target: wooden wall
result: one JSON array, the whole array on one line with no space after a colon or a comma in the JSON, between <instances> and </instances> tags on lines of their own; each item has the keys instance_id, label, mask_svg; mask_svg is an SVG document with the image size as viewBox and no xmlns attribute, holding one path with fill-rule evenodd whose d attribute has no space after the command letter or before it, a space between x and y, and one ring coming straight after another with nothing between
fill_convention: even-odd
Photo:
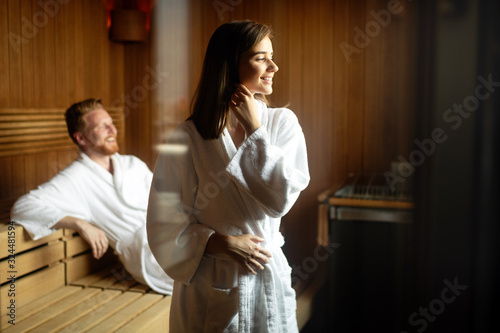
<instances>
[{"instance_id":1,"label":"wooden wall","mask_svg":"<svg viewBox=\"0 0 500 333\"><path fill-rule=\"evenodd\" d=\"M271 101L278 106L287 104L298 115L307 140L311 178L311 183L282 224L287 243L286 250L292 262L299 265L304 257L311 256L316 245L317 196L322 191L343 182L349 173L369 175L389 171L391 161L397 160L399 155L407 158L414 135L415 99L414 94L415 80L416 5L406 2L395 8L387 9L390 1L374 0L347 1L341 0L209 1L193 1L188 5L166 0L159 19L164 23L158 25L153 45L158 56L154 61L171 74L156 94L155 100L163 100L163 105L157 111L157 117L169 119L174 124L163 121L164 131L188 115L184 102L189 102L198 82L205 50L212 33L222 23L234 20L249 19L272 25L275 37L273 43L276 62L280 69L275 76ZM355 40L358 28L364 32L369 21L369 40ZM358 48L348 58L342 50L343 43ZM381 16L384 21L377 31L375 16ZM383 10L390 12L390 17L376 14ZM180 37L178 27L185 27Z\"/></svg>"},{"instance_id":2,"label":"wooden wall","mask_svg":"<svg viewBox=\"0 0 500 333\"><path fill-rule=\"evenodd\" d=\"M390 1L374 0L303 0L250 1L246 0L190 1L158 0L154 9L149 40L138 45L110 42L106 26L107 15L103 0L55 0L59 5L56 15L46 15L37 0L5 0L0 3L0 108L66 108L74 102L90 97L101 97L106 106L124 106L126 127L123 134L126 144L120 152L138 155L153 169L156 154L153 146L163 141L168 130L187 117L189 103L198 81L205 49L211 34L221 23L237 19L251 19L272 25L275 31L274 48L276 61L280 69L275 77L272 101L275 105L288 105L299 117L307 140L311 175L311 183L283 223L283 230L288 244L286 250L292 263L300 264L303 258L311 256L316 245L317 195L334 184L339 184L351 173L385 172L399 155L407 156L413 139L415 58L415 31L416 3L401 2L402 11L391 15L387 24L370 32L370 42L356 43L357 28L364 32L368 22L375 29L377 22L371 12L387 11ZM15 198L49 178L74 157L74 151L57 151L47 153L0 157L0 199ZM340 47L346 43L358 50L347 58ZM4 36L19 36L21 41L16 44ZM129 6L133 1L114 1L118 5Z\"/></svg>"},{"instance_id":3,"label":"wooden wall","mask_svg":"<svg viewBox=\"0 0 500 333\"><path fill-rule=\"evenodd\" d=\"M47 2L52 4L45 7L41 6L39 1L17 0L0 1L0 109L60 109L62 120L64 110L75 102L91 97L102 98L105 105L109 105L121 96L124 90L124 45L110 42L107 33L107 13L102 1L66 0ZM15 198L47 180L74 159L76 152L75 147L51 152L0 157L0 199Z\"/></svg>"}]
</instances>

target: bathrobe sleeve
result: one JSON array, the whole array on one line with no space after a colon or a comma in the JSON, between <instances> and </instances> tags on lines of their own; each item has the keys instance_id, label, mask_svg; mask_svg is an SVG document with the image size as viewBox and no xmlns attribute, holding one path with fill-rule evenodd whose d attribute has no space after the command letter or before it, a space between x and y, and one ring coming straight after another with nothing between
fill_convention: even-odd
<instances>
[{"instance_id":1,"label":"bathrobe sleeve","mask_svg":"<svg viewBox=\"0 0 500 333\"><path fill-rule=\"evenodd\" d=\"M170 142L159 156L156 164L151 187L147 218L147 229L149 246L157 261L167 274L176 281L189 285L192 278L195 273L202 258L209 238L215 232L211 228L199 223L196 218L197 213L194 207L197 185L197 179L188 144L179 142L175 143Z\"/></svg>"},{"instance_id":2,"label":"bathrobe sleeve","mask_svg":"<svg viewBox=\"0 0 500 333\"><path fill-rule=\"evenodd\" d=\"M300 193L309 183L309 174L305 139L297 118L289 109L270 109L271 115L268 125L263 125L248 137L242 144L228 165L226 170L240 187L249 193L263 209L267 215L277 218L286 214L296 201Z\"/></svg>"},{"instance_id":3,"label":"bathrobe sleeve","mask_svg":"<svg viewBox=\"0 0 500 333\"><path fill-rule=\"evenodd\" d=\"M72 216L86 220L90 220L89 211L84 200L80 197L74 183L63 174L58 174L48 182L42 185L19 198L14 205L11 211L11 219L16 222L22 225L34 240L47 236L55 231L52 227L65 216Z\"/></svg>"}]
</instances>

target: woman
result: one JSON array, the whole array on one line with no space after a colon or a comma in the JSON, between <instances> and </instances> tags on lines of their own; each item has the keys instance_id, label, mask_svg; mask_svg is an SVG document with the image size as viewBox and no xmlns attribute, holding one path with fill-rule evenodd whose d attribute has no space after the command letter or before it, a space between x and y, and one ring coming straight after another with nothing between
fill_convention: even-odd
<instances>
[{"instance_id":1,"label":"woman","mask_svg":"<svg viewBox=\"0 0 500 333\"><path fill-rule=\"evenodd\" d=\"M148 235L150 246L159 263L174 281L170 320L171 332L297 332L295 293L291 286L291 270L281 249L284 241L279 231L281 217L287 213L309 181L305 140L296 116L289 109L269 109L265 102L265 95L272 94L272 80L278 68L274 62L270 27L249 21L225 23L214 32L207 49L201 79L195 96L190 118L175 129L165 150L158 158L151 190L148 214Z\"/></svg>"}]
</instances>

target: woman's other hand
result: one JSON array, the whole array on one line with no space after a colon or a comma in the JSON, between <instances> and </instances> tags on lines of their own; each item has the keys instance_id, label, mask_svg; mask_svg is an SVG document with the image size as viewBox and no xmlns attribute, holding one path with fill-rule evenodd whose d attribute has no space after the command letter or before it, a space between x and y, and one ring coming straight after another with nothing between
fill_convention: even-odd
<instances>
[{"instance_id":1,"label":"woman's other hand","mask_svg":"<svg viewBox=\"0 0 500 333\"><path fill-rule=\"evenodd\" d=\"M264 266L263 265L269 262L269 260L272 256L270 252L258 244L264 241L264 239L255 235L247 234L236 236L217 234L213 234L209 239L206 250L207 253L223 253L228 255L239 264L248 269L248 271L255 275L257 273L256 269L264 270Z\"/></svg>"}]
</instances>

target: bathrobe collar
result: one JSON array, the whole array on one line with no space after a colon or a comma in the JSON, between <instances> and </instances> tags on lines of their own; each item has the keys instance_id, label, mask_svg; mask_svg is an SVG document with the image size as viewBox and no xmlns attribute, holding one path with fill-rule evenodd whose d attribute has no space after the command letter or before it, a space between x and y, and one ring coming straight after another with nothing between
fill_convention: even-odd
<instances>
[{"instance_id":1,"label":"bathrobe collar","mask_svg":"<svg viewBox=\"0 0 500 333\"><path fill-rule=\"evenodd\" d=\"M96 162L89 157L89 156L79 148L78 153L79 155L78 160L83 164L88 167L91 171L97 175L109 184L112 185L119 185L114 183L117 181L115 180L120 179L121 173L121 169L119 165L118 159L116 157L119 153L112 154L111 158L113 165L113 169L114 173L112 174L106 170Z\"/></svg>"}]
</instances>

